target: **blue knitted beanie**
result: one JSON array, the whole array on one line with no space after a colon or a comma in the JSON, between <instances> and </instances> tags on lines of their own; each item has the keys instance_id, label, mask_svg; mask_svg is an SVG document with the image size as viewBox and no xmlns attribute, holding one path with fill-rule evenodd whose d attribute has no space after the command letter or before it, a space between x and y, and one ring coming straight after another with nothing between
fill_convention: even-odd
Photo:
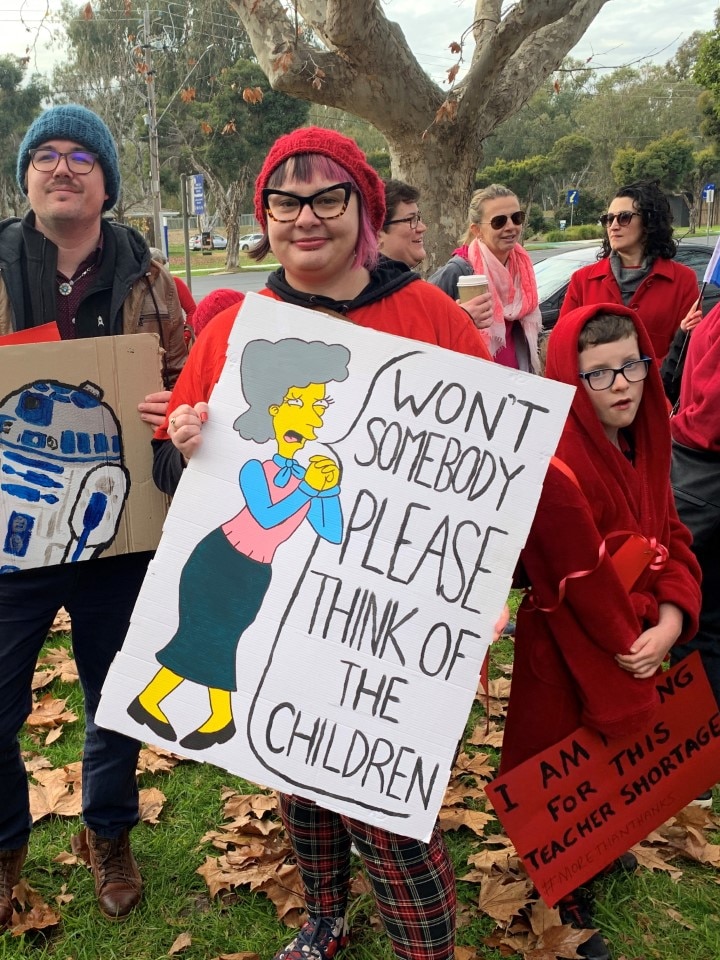
<instances>
[{"instance_id":1,"label":"blue knitted beanie","mask_svg":"<svg viewBox=\"0 0 720 960\"><path fill-rule=\"evenodd\" d=\"M107 126L95 113L80 105L70 104L53 107L40 114L30 126L19 148L17 162L17 183L26 194L25 176L30 162L29 151L52 139L62 139L76 142L97 155L105 180L105 192L109 195L103 206L103 211L112 208L116 203L120 186L120 174L118 154L114 140Z\"/></svg>"}]
</instances>

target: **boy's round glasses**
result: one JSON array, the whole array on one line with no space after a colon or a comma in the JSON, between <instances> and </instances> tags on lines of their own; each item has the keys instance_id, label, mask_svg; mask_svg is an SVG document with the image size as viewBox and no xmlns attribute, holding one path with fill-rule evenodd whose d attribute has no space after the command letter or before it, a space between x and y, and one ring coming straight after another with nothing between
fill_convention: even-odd
<instances>
[{"instance_id":1,"label":"boy's round glasses","mask_svg":"<svg viewBox=\"0 0 720 960\"><path fill-rule=\"evenodd\" d=\"M652 361L650 357L643 357L637 360L629 361L618 368L603 368L579 373L580 378L584 380L593 391L601 391L612 387L618 374L622 374L627 382L632 383L642 381L647 377L650 365Z\"/></svg>"},{"instance_id":2,"label":"boy's round glasses","mask_svg":"<svg viewBox=\"0 0 720 960\"><path fill-rule=\"evenodd\" d=\"M54 149L40 147L28 151L33 167L40 172L54 172L63 157L70 172L80 175L87 175L92 171L98 158L97 154L83 150L75 150L68 152L61 152Z\"/></svg>"},{"instance_id":3,"label":"boy's round glasses","mask_svg":"<svg viewBox=\"0 0 720 960\"><path fill-rule=\"evenodd\" d=\"M320 219L332 219L342 216L346 211L352 189L351 182L340 182L308 196L302 196L290 192L268 188L262 190L263 206L270 218L277 222L294 222L306 205L310 207L314 215Z\"/></svg>"},{"instance_id":4,"label":"boy's round glasses","mask_svg":"<svg viewBox=\"0 0 720 960\"><path fill-rule=\"evenodd\" d=\"M497 215L491 218L490 221L482 221L479 223L489 223L493 230L501 230L506 224L509 218L515 226L519 226L523 224L526 216L525 211L517 211L510 215Z\"/></svg>"},{"instance_id":5,"label":"boy's round glasses","mask_svg":"<svg viewBox=\"0 0 720 960\"><path fill-rule=\"evenodd\" d=\"M420 222L424 222L420 211L417 212L407 217L389 220L384 222L383 229L385 229L392 224L402 224L407 223L412 230L416 230Z\"/></svg>"},{"instance_id":6,"label":"boy's round glasses","mask_svg":"<svg viewBox=\"0 0 720 960\"><path fill-rule=\"evenodd\" d=\"M633 217L640 216L642 215L638 212L628 211L622 211L616 214L612 213L603 214L599 219L600 224L604 227L611 225L617 219L619 225L626 228L631 222Z\"/></svg>"}]
</instances>

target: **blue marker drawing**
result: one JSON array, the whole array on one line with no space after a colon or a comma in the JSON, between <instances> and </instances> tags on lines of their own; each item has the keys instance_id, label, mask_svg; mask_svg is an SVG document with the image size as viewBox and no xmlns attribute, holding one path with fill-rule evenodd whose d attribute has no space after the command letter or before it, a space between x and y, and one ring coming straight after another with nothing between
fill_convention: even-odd
<instances>
[{"instance_id":1,"label":"blue marker drawing","mask_svg":"<svg viewBox=\"0 0 720 960\"><path fill-rule=\"evenodd\" d=\"M104 402L102 389L90 381L74 384L50 380L40 380L18 385L0 401L0 573L60 563L77 562L100 555L115 539L130 488L130 477L124 462L121 426L112 408Z\"/></svg>"}]
</instances>

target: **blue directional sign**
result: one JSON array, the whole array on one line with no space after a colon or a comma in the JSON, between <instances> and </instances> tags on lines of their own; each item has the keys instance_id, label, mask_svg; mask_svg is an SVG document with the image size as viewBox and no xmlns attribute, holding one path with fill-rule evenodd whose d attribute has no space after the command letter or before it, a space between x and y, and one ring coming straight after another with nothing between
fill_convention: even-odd
<instances>
[{"instance_id":1,"label":"blue directional sign","mask_svg":"<svg viewBox=\"0 0 720 960\"><path fill-rule=\"evenodd\" d=\"M577 205L579 201L579 190L575 189L568 189L567 192L567 204L573 206Z\"/></svg>"},{"instance_id":2,"label":"blue directional sign","mask_svg":"<svg viewBox=\"0 0 720 960\"><path fill-rule=\"evenodd\" d=\"M205 211L204 176L199 174L190 177L192 196L193 214L198 215L203 215Z\"/></svg>"},{"instance_id":3,"label":"blue directional sign","mask_svg":"<svg viewBox=\"0 0 720 960\"><path fill-rule=\"evenodd\" d=\"M710 204L714 202L715 183L709 183L704 186L702 194L702 200L706 203Z\"/></svg>"}]
</instances>

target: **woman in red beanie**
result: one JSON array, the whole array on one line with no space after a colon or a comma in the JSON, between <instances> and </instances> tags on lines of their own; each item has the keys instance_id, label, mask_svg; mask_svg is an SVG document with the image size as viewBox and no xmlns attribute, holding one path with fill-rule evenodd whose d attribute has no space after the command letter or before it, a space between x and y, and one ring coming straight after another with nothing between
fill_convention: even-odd
<instances>
[{"instance_id":1,"label":"woman in red beanie","mask_svg":"<svg viewBox=\"0 0 720 960\"><path fill-rule=\"evenodd\" d=\"M282 266L269 277L264 295L290 303L334 312L361 326L434 344L489 360L489 352L468 314L441 291L425 282L405 265L395 261L379 261L377 236L385 220L384 184L353 141L333 131L310 127L282 136L272 148L256 182L255 213L264 231L263 240L250 255L259 260L271 250ZM303 878L309 919L292 942L276 955L276 960L330 960L348 941L345 915L350 879L351 843L356 847L366 867L395 954L403 960L450 960L454 956L455 892L453 869L437 826L428 844L403 837L327 810L308 800L281 794L281 812ZM168 406L168 421L156 432L154 474L160 488L172 494L185 465L200 445L202 426L208 417L207 399L220 374L237 306L221 312L195 345Z\"/></svg>"}]
</instances>

